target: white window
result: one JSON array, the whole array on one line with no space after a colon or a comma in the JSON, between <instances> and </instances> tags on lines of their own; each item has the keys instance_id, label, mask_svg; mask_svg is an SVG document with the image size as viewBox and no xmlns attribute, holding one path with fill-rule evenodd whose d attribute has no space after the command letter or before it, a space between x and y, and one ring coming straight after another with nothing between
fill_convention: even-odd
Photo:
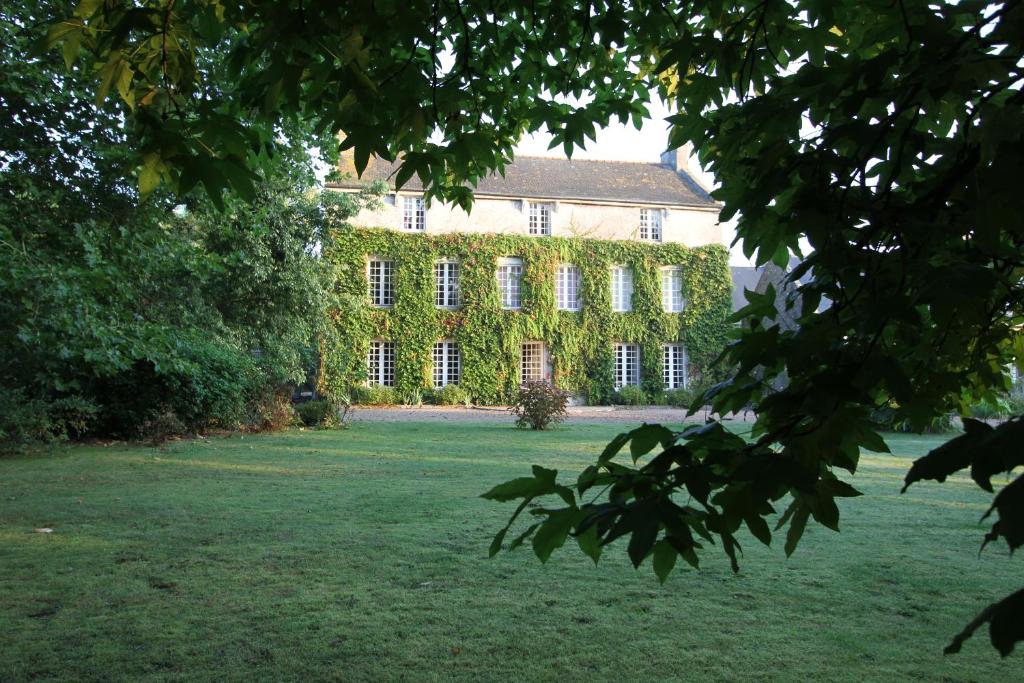
<instances>
[{"instance_id":1,"label":"white window","mask_svg":"<svg viewBox=\"0 0 1024 683\"><path fill-rule=\"evenodd\" d=\"M620 389L624 386L636 386L640 384L639 369L639 348L637 344L619 343L615 345L615 390Z\"/></svg>"},{"instance_id":2,"label":"white window","mask_svg":"<svg viewBox=\"0 0 1024 683\"><path fill-rule=\"evenodd\" d=\"M403 196L403 228L407 230L421 231L425 231L425 210L423 198L415 196Z\"/></svg>"},{"instance_id":3,"label":"white window","mask_svg":"<svg viewBox=\"0 0 1024 683\"><path fill-rule=\"evenodd\" d=\"M460 293L459 289L460 269L459 263L451 261L440 261L435 263L435 305L444 308L457 308L460 304Z\"/></svg>"},{"instance_id":4,"label":"white window","mask_svg":"<svg viewBox=\"0 0 1024 683\"><path fill-rule=\"evenodd\" d=\"M498 288L501 299L502 307L506 309L519 309L521 305L521 295L522 261L516 258L506 258L499 261L497 271Z\"/></svg>"},{"instance_id":5,"label":"white window","mask_svg":"<svg viewBox=\"0 0 1024 683\"><path fill-rule=\"evenodd\" d=\"M530 235L538 235L547 236L551 235L551 217L553 209L553 205L549 203L535 203L531 202L529 205L529 211L528 226Z\"/></svg>"},{"instance_id":6,"label":"white window","mask_svg":"<svg viewBox=\"0 0 1024 683\"><path fill-rule=\"evenodd\" d=\"M659 209L640 209L640 239L654 241L658 242L662 241L662 211Z\"/></svg>"},{"instance_id":7,"label":"white window","mask_svg":"<svg viewBox=\"0 0 1024 683\"><path fill-rule=\"evenodd\" d=\"M394 302L394 261L378 259L371 259L368 264L368 274L369 294L372 305L380 307L391 307Z\"/></svg>"},{"instance_id":8,"label":"white window","mask_svg":"<svg viewBox=\"0 0 1024 683\"><path fill-rule=\"evenodd\" d=\"M683 311L684 307L684 302L682 292L682 284L683 276L681 267L672 267L661 268L661 288L663 311L671 313L678 313Z\"/></svg>"},{"instance_id":9,"label":"white window","mask_svg":"<svg viewBox=\"0 0 1024 683\"><path fill-rule=\"evenodd\" d=\"M560 264L556 272L556 300L558 310L577 311L581 310L580 293L580 270L577 266L569 264Z\"/></svg>"},{"instance_id":10,"label":"white window","mask_svg":"<svg viewBox=\"0 0 1024 683\"><path fill-rule=\"evenodd\" d=\"M524 383L528 381L541 381L545 379L545 350L543 342L532 342L524 342L521 347L521 382Z\"/></svg>"},{"instance_id":11,"label":"white window","mask_svg":"<svg viewBox=\"0 0 1024 683\"><path fill-rule=\"evenodd\" d=\"M460 357L458 344L454 341L444 340L435 343L433 351L433 380L435 388L441 388L450 384L459 385L460 369Z\"/></svg>"},{"instance_id":12,"label":"white window","mask_svg":"<svg viewBox=\"0 0 1024 683\"><path fill-rule=\"evenodd\" d=\"M684 347L677 343L663 344L663 378L666 389L688 388L688 358Z\"/></svg>"},{"instance_id":13,"label":"white window","mask_svg":"<svg viewBox=\"0 0 1024 683\"><path fill-rule=\"evenodd\" d=\"M612 268L612 310L616 312L626 312L632 310L633 281L632 269L624 266L616 266Z\"/></svg>"},{"instance_id":14,"label":"white window","mask_svg":"<svg viewBox=\"0 0 1024 683\"><path fill-rule=\"evenodd\" d=\"M371 385L394 386L395 350L394 342L375 340L370 343L367 365L367 383Z\"/></svg>"}]
</instances>

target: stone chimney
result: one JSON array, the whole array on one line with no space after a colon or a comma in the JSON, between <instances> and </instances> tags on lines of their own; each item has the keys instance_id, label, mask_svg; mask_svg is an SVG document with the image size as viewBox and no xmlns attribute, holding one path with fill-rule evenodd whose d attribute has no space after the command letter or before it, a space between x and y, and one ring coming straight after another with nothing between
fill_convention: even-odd
<instances>
[{"instance_id":1,"label":"stone chimney","mask_svg":"<svg viewBox=\"0 0 1024 683\"><path fill-rule=\"evenodd\" d=\"M661 164L669 167L678 173L685 173L689 176L689 158L692 152L692 145L686 142L681 148L666 151L662 153L660 158Z\"/></svg>"},{"instance_id":2,"label":"stone chimney","mask_svg":"<svg viewBox=\"0 0 1024 683\"><path fill-rule=\"evenodd\" d=\"M354 147L346 150L340 151L338 161L338 172L341 177L354 179L358 177L354 161ZM339 144L345 141L346 137L344 131L339 131L337 135Z\"/></svg>"}]
</instances>

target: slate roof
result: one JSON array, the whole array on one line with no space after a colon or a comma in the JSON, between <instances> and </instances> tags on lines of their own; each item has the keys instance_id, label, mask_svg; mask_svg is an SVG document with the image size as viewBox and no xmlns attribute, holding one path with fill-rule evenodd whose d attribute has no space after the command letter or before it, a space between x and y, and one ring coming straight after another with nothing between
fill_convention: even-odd
<instances>
[{"instance_id":1,"label":"slate roof","mask_svg":"<svg viewBox=\"0 0 1024 683\"><path fill-rule=\"evenodd\" d=\"M671 166L654 163L588 160L523 156L518 156L505 169L505 177L494 175L482 179L474 192L478 195L535 199L611 201L668 206L685 206L717 208L716 202L688 175L676 172ZM375 180L384 180L393 188L393 177L399 163L373 159L360 179L354 178L327 184L331 187L355 189ZM423 189L418 177L414 176L401 189L415 191Z\"/></svg>"}]
</instances>

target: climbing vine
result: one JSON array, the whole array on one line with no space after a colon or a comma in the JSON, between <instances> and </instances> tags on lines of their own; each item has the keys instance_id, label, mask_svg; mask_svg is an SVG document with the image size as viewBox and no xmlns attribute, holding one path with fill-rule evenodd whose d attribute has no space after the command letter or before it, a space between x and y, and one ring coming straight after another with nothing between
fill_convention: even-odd
<instances>
[{"instance_id":1,"label":"climbing vine","mask_svg":"<svg viewBox=\"0 0 1024 683\"><path fill-rule=\"evenodd\" d=\"M371 339L395 341L395 386L400 396L409 396L431 385L432 349L436 340L453 339L461 350L461 384L478 404L505 403L519 385L520 343L541 340L548 348L555 382L564 389L584 395L590 403L607 403L614 392L614 342L632 342L641 348L641 385L648 393L663 390L661 343L683 342L690 358L690 379L707 379L707 367L722 349L728 336L731 286L727 250L720 245L692 246L589 239L483 234L410 234L387 229L347 227L337 232L325 257L334 265L342 307L333 312L322 349L324 357L321 388L328 393L344 393L365 380L367 353ZM394 304L389 308L374 308L368 300L367 257L375 256L394 261ZM457 311L435 307L434 262L452 258L460 263L461 306ZM523 263L520 310L503 310L496 278L497 260L502 257L519 257ZM580 268L581 312L556 310L555 273L561 263L571 263ZM667 265L682 266L684 311L673 315L662 311L659 267ZM611 310L611 267L620 264L632 267L634 287L632 312L618 313Z\"/></svg>"}]
</instances>

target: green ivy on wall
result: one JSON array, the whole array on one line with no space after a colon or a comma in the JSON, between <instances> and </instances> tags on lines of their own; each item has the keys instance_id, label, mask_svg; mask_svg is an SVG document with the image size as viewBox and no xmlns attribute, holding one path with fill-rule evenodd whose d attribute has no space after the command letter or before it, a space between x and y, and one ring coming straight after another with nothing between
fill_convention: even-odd
<instances>
[{"instance_id":1,"label":"green ivy on wall","mask_svg":"<svg viewBox=\"0 0 1024 683\"><path fill-rule=\"evenodd\" d=\"M347 304L333 313L323 345L321 388L328 393L342 393L365 380L366 358L371 339L395 341L395 386L401 396L431 386L433 343L448 338L458 342L461 353L461 384L478 404L504 403L519 386L520 344L525 341L545 341L558 386L585 395L591 403L606 403L614 392L614 342L631 342L641 346L641 385L648 393L663 389L661 343L683 342L689 355L691 382L701 377L728 340L731 284L727 251L722 245L689 246L589 239L458 233L431 235L405 233L381 228L345 228L336 233L326 257L336 269L338 293ZM369 304L366 264L370 254L394 261L394 305L386 310ZM435 306L434 263L442 259L459 260L461 308L449 311ZM520 310L502 310L496 276L497 262L500 257L519 257L523 263ZM555 272L562 262L580 267L582 311L556 311ZM669 264L683 267L684 312L671 315L662 311L659 267ZM625 313L611 311L611 267L619 263L633 268L633 311Z\"/></svg>"}]
</instances>

